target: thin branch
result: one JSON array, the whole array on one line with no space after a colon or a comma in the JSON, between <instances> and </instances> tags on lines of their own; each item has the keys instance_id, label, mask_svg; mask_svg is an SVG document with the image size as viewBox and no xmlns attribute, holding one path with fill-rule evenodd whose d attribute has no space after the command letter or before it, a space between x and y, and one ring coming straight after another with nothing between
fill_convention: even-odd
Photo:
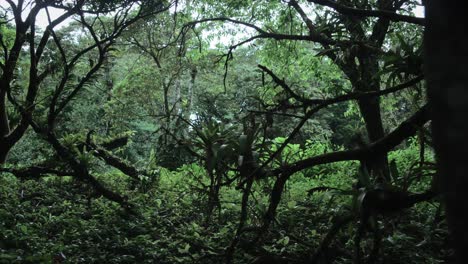
<instances>
[{"instance_id":1,"label":"thin branch","mask_svg":"<svg viewBox=\"0 0 468 264\"><path fill-rule=\"evenodd\" d=\"M305 116L295 115L296 114L283 113L267 111L249 110L247 111L251 113L263 114L270 115L274 115L290 117L303 119L304 117Z\"/></svg>"},{"instance_id":2,"label":"thin branch","mask_svg":"<svg viewBox=\"0 0 468 264\"><path fill-rule=\"evenodd\" d=\"M50 175L63 176L72 176L73 172L69 171L65 171L59 170L54 169L41 166L30 166L32 167L20 168L0 168L0 172L4 172L13 174L15 177L23 179L38 179L38 178Z\"/></svg>"},{"instance_id":3,"label":"thin branch","mask_svg":"<svg viewBox=\"0 0 468 264\"><path fill-rule=\"evenodd\" d=\"M199 154L190 148L184 141L185 140L180 139L166 128L165 127L161 127L161 129L165 131L165 133L175 140L176 140L177 144L178 144L184 147L186 150L188 152L193 156L201 160L205 159L205 157Z\"/></svg>"},{"instance_id":4,"label":"thin branch","mask_svg":"<svg viewBox=\"0 0 468 264\"><path fill-rule=\"evenodd\" d=\"M114 155L110 152L99 146L91 142L88 142L87 145L89 147L94 151L90 152L95 156L105 161L105 163L119 170L123 173L135 180L140 181L139 175L143 174L145 175L149 175L149 173L141 171L130 165L125 161Z\"/></svg>"},{"instance_id":5,"label":"thin branch","mask_svg":"<svg viewBox=\"0 0 468 264\"><path fill-rule=\"evenodd\" d=\"M131 209L131 205L128 202L126 197L119 194L107 188L103 184L90 174L86 165L76 160L71 151L66 148L62 143L60 143L55 134L49 131L45 132L31 120L31 125L35 131L35 132L45 136L46 141L52 146L59 156L69 164L73 171L73 174L76 178L89 184L99 193L108 199L115 202L119 203L123 207L127 209Z\"/></svg>"},{"instance_id":6,"label":"thin branch","mask_svg":"<svg viewBox=\"0 0 468 264\"><path fill-rule=\"evenodd\" d=\"M318 263L320 257L329 246L340 230L342 228L352 221L354 217L352 215L348 215L343 217L335 218L333 222L332 226L321 242L319 247L311 257L309 263L313 264Z\"/></svg>"},{"instance_id":7,"label":"thin branch","mask_svg":"<svg viewBox=\"0 0 468 264\"><path fill-rule=\"evenodd\" d=\"M74 14L82 7L84 1L80 0L72 9L70 9L66 12L57 18L53 20L51 20L49 12L47 7L45 7L46 12L48 20L48 24L38 45L36 53L36 55L39 62L50 35L55 26L56 26L61 23Z\"/></svg>"},{"instance_id":8,"label":"thin branch","mask_svg":"<svg viewBox=\"0 0 468 264\"><path fill-rule=\"evenodd\" d=\"M278 40L303 40L316 42L320 43L324 45L336 45L334 44L349 45L353 43L344 41L342 42L338 42L332 39L330 39L325 36L317 34L307 35L294 35L278 33L273 32L269 32L253 24L242 21L229 18L225 17L218 17L216 18L209 18L193 21L184 25L184 27L191 27L195 25L200 23L209 22L220 21L229 22L242 25L253 29L257 31L259 35L256 35L254 39L259 38L268 38Z\"/></svg>"},{"instance_id":9,"label":"thin branch","mask_svg":"<svg viewBox=\"0 0 468 264\"><path fill-rule=\"evenodd\" d=\"M309 30L309 32L316 32L315 27L312 22L309 18L304 11L297 2L296 0L290 0L289 5L291 5L299 14Z\"/></svg>"},{"instance_id":10,"label":"thin branch","mask_svg":"<svg viewBox=\"0 0 468 264\"><path fill-rule=\"evenodd\" d=\"M416 134L419 128L425 124L429 119L429 107L426 105L404 122L390 134L367 147L354 150L333 152L317 156L300 161L290 165L286 165L272 171L269 175L278 175L271 192L269 206L265 215L263 224L257 236L254 241L254 243L258 241L268 229L275 216L285 185L290 176L299 171L305 169L318 165L342 161L357 160L365 160L374 157L383 152L385 153L392 149L399 144L405 139ZM427 194L417 195L407 201L409 206L421 200L436 195L431 192Z\"/></svg>"},{"instance_id":11,"label":"thin branch","mask_svg":"<svg viewBox=\"0 0 468 264\"><path fill-rule=\"evenodd\" d=\"M99 57L97 62L86 74L75 87L72 91L63 101L59 103L57 108L53 111L49 111L48 121L49 119L49 125L53 124L57 116L76 95L79 92L86 82L88 82L100 68L104 61L105 54L108 50L108 48L112 42L112 38L108 44L104 46L97 36L94 30L86 21L84 16L82 12L80 12L81 22L89 31L94 41L95 45L91 46L97 47L99 52ZM64 85L55 90L54 98L58 97L62 91L64 87ZM56 104L51 104L50 110L54 110ZM62 77L62 81L69 81L65 74L63 79Z\"/></svg>"},{"instance_id":12,"label":"thin branch","mask_svg":"<svg viewBox=\"0 0 468 264\"><path fill-rule=\"evenodd\" d=\"M280 154L299 132L300 130L311 117L319 111L324 108L336 103L362 98L368 96L378 96L396 92L405 88L410 87L423 79L423 76L418 76L418 77L405 83L396 86L382 91L370 92L363 92L352 93L344 95L329 99L319 100L308 100L308 103L313 104L321 103L305 113L301 121L300 121L278 149L257 169L253 172L250 177L251 177L263 169ZM245 179L238 184L239 187L245 183L246 179ZM272 175L277 175L281 172L277 172ZM426 105L423 109L427 108ZM406 121L401 124L403 125Z\"/></svg>"},{"instance_id":13,"label":"thin branch","mask_svg":"<svg viewBox=\"0 0 468 264\"><path fill-rule=\"evenodd\" d=\"M292 164L286 165L272 171L271 175L276 175L282 173L287 173L289 176L297 172L318 165L342 161L357 160L364 160L371 157L375 157L378 153L387 152L389 151L406 139L416 134L417 130L427 122L430 120L429 107L427 104L412 116L403 122L392 132L383 138L363 148L352 150L334 152L316 156L296 162Z\"/></svg>"},{"instance_id":14,"label":"thin branch","mask_svg":"<svg viewBox=\"0 0 468 264\"><path fill-rule=\"evenodd\" d=\"M238 227L229 247L226 249L225 254L225 259L227 264L228 264L232 263L233 257L238 244L240 242L241 236L244 231L244 227L245 227L248 215L248 203L251 192L251 189L253 184L254 178L252 177L251 176L249 180L248 180L242 195L241 210L240 218L239 222Z\"/></svg>"},{"instance_id":15,"label":"thin branch","mask_svg":"<svg viewBox=\"0 0 468 264\"><path fill-rule=\"evenodd\" d=\"M99 181L95 177L91 175L86 165L75 158L72 151L66 148L57 138L53 131L49 130L45 130L40 127L23 108L23 107L16 102L9 92L6 93L9 99L21 114L24 119L28 121L33 130L49 143L58 155L59 157L68 163L72 170L72 176L91 185L98 193L110 200L120 204L124 208L132 212L132 205L127 201L127 197L121 195L107 188Z\"/></svg>"},{"instance_id":16,"label":"thin branch","mask_svg":"<svg viewBox=\"0 0 468 264\"><path fill-rule=\"evenodd\" d=\"M305 104L303 106L308 106L316 104L323 104L327 106L333 104L346 101L360 99L367 97L375 97L390 94L413 86L420 82L424 79L424 75L420 75L411 80L406 82L384 90L379 91L365 92L356 92L350 93L333 98L327 99L307 99L300 96L293 91L285 81L281 79L276 75L269 69L262 65L258 65L258 67L272 77L273 81L283 88L287 92L295 99Z\"/></svg>"},{"instance_id":17,"label":"thin branch","mask_svg":"<svg viewBox=\"0 0 468 264\"><path fill-rule=\"evenodd\" d=\"M390 11L382 10L371 10L359 9L345 6L337 3L337 2L329 0L308 0L309 2L329 7L333 9L342 14L347 15L359 17L374 17L385 18L390 20L394 22L405 22L418 25L424 26L425 22L425 19L416 17L398 14Z\"/></svg>"},{"instance_id":18,"label":"thin branch","mask_svg":"<svg viewBox=\"0 0 468 264\"><path fill-rule=\"evenodd\" d=\"M269 69L266 66L260 65L257 66L263 71L270 75L274 82L277 84L293 97L295 99L299 101L300 102L306 102L307 100L295 93L284 80L281 79L277 76Z\"/></svg>"}]
</instances>

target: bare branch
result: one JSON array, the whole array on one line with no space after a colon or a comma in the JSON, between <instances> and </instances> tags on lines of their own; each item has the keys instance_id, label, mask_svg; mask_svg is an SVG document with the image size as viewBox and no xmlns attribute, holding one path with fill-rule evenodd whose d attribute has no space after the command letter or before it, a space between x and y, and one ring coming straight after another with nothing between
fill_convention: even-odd
<instances>
[{"instance_id":1,"label":"bare branch","mask_svg":"<svg viewBox=\"0 0 468 264\"><path fill-rule=\"evenodd\" d=\"M296 0L290 0L289 5L291 5L299 14L304 22L311 33L316 31L315 28L315 27L312 22L309 18L304 11L297 2Z\"/></svg>"},{"instance_id":2,"label":"bare branch","mask_svg":"<svg viewBox=\"0 0 468 264\"><path fill-rule=\"evenodd\" d=\"M317 104L322 104L325 106L323 107L333 104L346 101L360 99L367 97L376 97L393 93L413 86L420 82L424 79L424 75L420 75L409 81L381 91L363 92L356 92L350 93L333 98L327 99L307 99L302 97L295 93L285 81L281 79L276 75L269 69L262 65L258 65L258 67L272 77L273 81L283 88L287 92L295 99L300 102L304 104L303 106L309 106Z\"/></svg>"},{"instance_id":3,"label":"bare branch","mask_svg":"<svg viewBox=\"0 0 468 264\"><path fill-rule=\"evenodd\" d=\"M311 41L319 43L325 45L332 45L336 44L349 45L352 43L350 42L338 42L332 39L330 39L325 36L316 34L308 35L294 35L278 33L273 32L269 32L253 24L242 21L229 18L225 17L218 17L216 18L210 18L193 21L184 25L184 27L190 27L202 23L207 22L220 21L229 22L246 26L255 30L259 33L255 38L266 38L278 40L300 40Z\"/></svg>"},{"instance_id":4,"label":"bare branch","mask_svg":"<svg viewBox=\"0 0 468 264\"><path fill-rule=\"evenodd\" d=\"M143 174L148 175L148 174L149 173L140 171L123 160L101 147L91 142L87 142L87 146L91 148L93 150L92 153L95 156L102 159L103 160L109 165L116 168L128 176L138 181L140 180L139 175Z\"/></svg>"},{"instance_id":5,"label":"bare branch","mask_svg":"<svg viewBox=\"0 0 468 264\"><path fill-rule=\"evenodd\" d=\"M5 172L13 174L16 177L23 179L38 179L38 178L50 175L63 176L72 176L74 172L67 171L63 171L45 167L41 166L30 166L32 167L20 168L1 168L0 166L0 172Z\"/></svg>"},{"instance_id":6,"label":"bare branch","mask_svg":"<svg viewBox=\"0 0 468 264\"><path fill-rule=\"evenodd\" d=\"M73 176L80 180L89 184L99 193L108 199L115 202L119 203L123 207L127 209L131 208L130 204L127 202L127 198L111 190L106 187L94 177L90 174L87 167L82 163L75 159L71 152L64 145L60 143L56 136L51 131L45 132L36 125L33 124L32 120L30 120L31 125L36 132L44 136L47 141L54 149L61 158L68 163L73 171Z\"/></svg>"},{"instance_id":7,"label":"bare branch","mask_svg":"<svg viewBox=\"0 0 468 264\"><path fill-rule=\"evenodd\" d=\"M307 0L310 2L329 7L344 15L349 15L359 17L375 17L386 18L394 22L405 22L409 23L423 26L425 23L425 19L423 18L414 17L405 15L401 15L390 11L382 10L369 10L353 8L342 5L334 1L328 0Z\"/></svg>"},{"instance_id":8,"label":"bare branch","mask_svg":"<svg viewBox=\"0 0 468 264\"><path fill-rule=\"evenodd\" d=\"M324 253L331 243L340 230L340 229L344 227L354 219L354 216L350 215L345 216L337 217L333 220L333 223L330 229L323 239L322 240L319 247L315 252L310 258L310 263L317 263L322 254Z\"/></svg>"},{"instance_id":9,"label":"bare branch","mask_svg":"<svg viewBox=\"0 0 468 264\"><path fill-rule=\"evenodd\" d=\"M272 171L271 175L276 175L281 173L285 173L290 176L294 173L317 165L342 161L357 160L364 160L372 157L379 153L388 152L404 140L414 135L420 127L430 120L429 111L429 106L425 105L411 117L403 122L392 132L383 138L364 148L353 150L341 151L329 153L305 159L289 165L286 165Z\"/></svg>"},{"instance_id":10,"label":"bare branch","mask_svg":"<svg viewBox=\"0 0 468 264\"><path fill-rule=\"evenodd\" d=\"M300 161L290 165L283 166L273 171L268 175L278 175L275 181L270 197L270 203L264 218L264 222L254 242L258 241L268 229L275 216L285 185L290 176L299 171L305 169L318 165L342 161L357 160L365 160L374 157L380 153L385 153L392 149L399 144L405 139L416 134L417 130L429 120L429 107L426 105L404 122L390 134L367 147L354 150L333 152L317 156ZM413 200L416 202L419 201L419 197L426 198L434 197L434 193L430 192L427 194L417 195L418 199L408 199L408 201Z\"/></svg>"},{"instance_id":11,"label":"bare branch","mask_svg":"<svg viewBox=\"0 0 468 264\"><path fill-rule=\"evenodd\" d=\"M39 62L45 47L47 43L52 30L54 29L54 27L61 23L68 18L77 12L81 7L84 1L80 0L74 7L52 21L47 7L45 8L48 20L48 24L38 45L36 53L36 55Z\"/></svg>"}]
</instances>

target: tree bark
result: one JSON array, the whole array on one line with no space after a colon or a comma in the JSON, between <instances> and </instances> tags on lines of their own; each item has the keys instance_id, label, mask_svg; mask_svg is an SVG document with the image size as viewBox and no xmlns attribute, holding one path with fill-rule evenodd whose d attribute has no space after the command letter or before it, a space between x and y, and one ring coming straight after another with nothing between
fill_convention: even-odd
<instances>
[{"instance_id":1,"label":"tree bark","mask_svg":"<svg viewBox=\"0 0 468 264\"><path fill-rule=\"evenodd\" d=\"M385 136L381 115L380 102L379 96L372 98L363 98L358 101L359 108L364 120L368 137L370 142L373 143L379 140ZM391 180L389 173L387 153L380 153L371 160L367 161L368 168L372 173L377 181L382 181L387 182ZM370 89L360 89L358 88L355 90L364 92L375 91L379 91L381 87L377 86Z\"/></svg>"},{"instance_id":2,"label":"tree bark","mask_svg":"<svg viewBox=\"0 0 468 264\"><path fill-rule=\"evenodd\" d=\"M446 205L448 225L452 235L457 263L468 263L468 231L467 227L468 219L468 190L468 124L467 120L468 108L468 22L463 1L431 0L426 2L426 28L424 41L425 51L425 74L428 87L428 97L432 107L433 122L432 126L440 186Z\"/></svg>"},{"instance_id":3,"label":"tree bark","mask_svg":"<svg viewBox=\"0 0 468 264\"><path fill-rule=\"evenodd\" d=\"M6 104L6 93L3 89L0 92L0 164L3 164L6 160L7 154L9 151L9 149L5 141L6 141L6 137L10 132L9 122L7 113Z\"/></svg>"},{"instance_id":4,"label":"tree bark","mask_svg":"<svg viewBox=\"0 0 468 264\"><path fill-rule=\"evenodd\" d=\"M6 106L6 91L3 91L3 89L0 93L0 134L1 136L5 136L9 134L10 130L9 123Z\"/></svg>"},{"instance_id":5,"label":"tree bark","mask_svg":"<svg viewBox=\"0 0 468 264\"><path fill-rule=\"evenodd\" d=\"M189 119L190 117L193 105L193 99L195 82L197 74L197 70L196 66L192 66L191 68L190 75L190 81L188 87L188 100L186 110L186 119Z\"/></svg>"}]
</instances>

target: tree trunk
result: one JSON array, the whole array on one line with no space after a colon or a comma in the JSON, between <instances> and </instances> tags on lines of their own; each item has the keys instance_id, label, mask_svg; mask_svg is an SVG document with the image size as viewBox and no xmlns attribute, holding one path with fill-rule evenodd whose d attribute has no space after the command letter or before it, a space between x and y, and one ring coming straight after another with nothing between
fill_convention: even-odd
<instances>
[{"instance_id":1,"label":"tree trunk","mask_svg":"<svg viewBox=\"0 0 468 264\"><path fill-rule=\"evenodd\" d=\"M10 131L9 121L7 112L6 103L6 91L2 90L0 92L0 164L3 164L6 160L7 155L9 151L11 148L7 142L6 137L9 135Z\"/></svg>"},{"instance_id":2,"label":"tree trunk","mask_svg":"<svg viewBox=\"0 0 468 264\"><path fill-rule=\"evenodd\" d=\"M196 66L192 66L190 73L190 81L188 87L188 100L186 110L186 119L190 118L191 113L193 104L193 100L194 90L195 81L197 73L197 69Z\"/></svg>"},{"instance_id":3,"label":"tree trunk","mask_svg":"<svg viewBox=\"0 0 468 264\"><path fill-rule=\"evenodd\" d=\"M114 84L112 77L111 72L113 65L109 58L106 58L104 63L105 65L104 70L105 68L105 74L106 94L106 102L109 103L112 99L112 95ZM109 119L105 121L105 135L108 136L111 134L111 130L113 125L112 120Z\"/></svg>"},{"instance_id":4,"label":"tree trunk","mask_svg":"<svg viewBox=\"0 0 468 264\"><path fill-rule=\"evenodd\" d=\"M11 82L14 77L14 73L21 49L26 39L26 32L29 26L25 23L19 23L16 21L16 34L14 43L8 53L9 54L5 60L0 79L0 164L5 163L8 154L11 149L22 136L26 130L27 126L22 126L16 131L14 139L10 137L11 129L10 127L7 109L7 91L9 91Z\"/></svg>"},{"instance_id":5,"label":"tree trunk","mask_svg":"<svg viewBox=\"0 0 468 264\"><path fill-rule=\"evenodd\" d=\"M343 72L347 75L351 82L355 91L360 92L375 92L380 90L380 79L377 78L379 70L377 60L372 54L364 54L360 56L361 66L361 70L354 62L354 60L344 62L339 65ZM381 114L380 103L380 97L374 97L372 98L363 98L358 101L359 110L364 120L365 125L368 138L370 142L374 142L384 137L385 135ZM378 155L377 155L371 160L366 160L366 167L377 181L382 182L390 182L390 175L388 165L387 153L383 153Z\"/></svg>"},{"instance_id":6,"label":"tree trunk","mask_svg":"<svg viewBox=\"0 0 468 264\"><path fill-rule=\"evenodd\" d=\"M367 92L371 91L376 92L380 90L381 79L379 74L380 70L377 56L368 51L361 51L358 58L360 64L355 66L357 71L360 72L360 79L357 83L355 90L362 92ZM380 97L373 97L369 98L363 98L358 101L359 108L364 120L368 136L370 142L374 142L384 137L385 133L381 116ZM387 153L382 153L367 161L368 168L376 180L380 182L390 182L391 180L389 171ZM372 35L378 40L373 40L376 46L381 46L384 38L385 38L385 33L388 28L388 21L379 20L374 27L374 32ZM384 4L383 0L380 4Z\"/></svg>"},{"instance_id":7,"label":"tree trunk","mask_svg":"<svg viewBox=\"0 0 468 264\"><path fill-rule=\"evenodd\" d=\"M424 41L425 51L425 75L427 80L429 101L432 106L432 128L438 168L438 175L441 189L446 205L449 228L453 237L453 243L455 248L457 263L468 263L468 202L468 140L468 24L463 1L429 0L426 4L426 28Z\"/></svg>"},{"instance_id":8,"label":"tree trunk","mask_svg":"<svg viewBox=\"0 0 468 264\"><path fill-rule=\"evenodd\" d=\"M374 142L384 137L385 135L381 115L379 98L366 98L358 101L359 108L364 120L368 137L370 142ZM371 160L367 161L368 168L372 173L375 179L386 182L390 181L390 177L389 173L387 153L383 153L378 155Z\"/></svg>"}]
</instances>

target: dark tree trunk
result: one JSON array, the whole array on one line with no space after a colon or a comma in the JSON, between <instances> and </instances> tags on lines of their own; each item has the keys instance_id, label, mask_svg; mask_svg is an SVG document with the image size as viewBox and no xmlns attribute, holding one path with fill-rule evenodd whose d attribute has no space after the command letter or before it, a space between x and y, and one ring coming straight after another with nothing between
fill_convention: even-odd
<instances>
[{"instance_id":1,"label":"dark tree trunk","mask_svg":"<svg viewBox=\"0 0 468 264\"><path fill-rule=\"evenodd\" d=\"M3 164L6 160L7 155L11 147L9 145L6 138L9 134L10 132L9 121L7 113L6 104L6 92L2 90L1 92L0 90L0 164Z\"/></svg>"},{"instance_id":2,"label":"dark tree trunk","mask_svg":"<svg viewBox=\"0 0 468 264\"><path fill-rule=\"evenodd\" d=\"M20 139L26 130L27 126L24 120L20 121L21 126L13 128L12 129L9 123L9 119L7 109L7 93L10 89L10 83L14 77L14 73L21 49L26 39L26 35L29 25L26 23L16 21L16 34L14 43L8 53L9 54L5 60L0 79L0 165L6 162L8 153L12 148ZM12 135L12 130L15 130L14 135Z\"/></svg>"},{"instance_id":3,"label":"dark tree trunk","mask_svg":"<svg viewBox=\"0 0 468 264\"><path fill-rule=\"evenodd\" d=\"M379 70L376 58L369 54L361 56L362 68L361 70L362 74L357 74L359 68L351 62L341 65L341 68L351 81L352 84L355 91L362 92L376 92L380 90L380 79L377 78ZM375 142L384 137L385 133L381 116L380 101L380 97L375 97L371 98L363 98L358 101L359 109L364 121L369 142ZM371 160L367 160L366 165L375 179L380 182L387 182L391 181L388 165L387 153L380 153Z\"/></svg>"},{"instance_id":4,"label":"dark tree trunk","mask_svg":"<svg viewBox=\"0 0 468 264\"><path fill-rule=\"evenodd\" d=\"M380 107L380 103L379 98L366 98L358 101L359 108L365 122L367 134L370 142L375 142L384 137L385 135L381 116ZM375 156L373 160L367 160L369 168L377 181L384 182L390 181L390 177L389 173L387 153L382 153ZM377 91L380 89L373 89L370 91ZM357 90L360 91L367 91L365 90Z\"/></svg>"},{"instance_id":5,"label":"dark tree trunk","mask_svg":"<svg viewBox=\"0 0 468 264\"><path fill-rule=\"evenodd\" d=\"M432 105L432 113L433 119L432 126L436 156L438 164L438 174L441 190L445 198L448 222L456 252L457 263L468 263L468 157L468 23L464 1L428 0L426 4L426 27L424 43L425 47L425 67L429 101Z\"/></svg>"}]
</instances>

